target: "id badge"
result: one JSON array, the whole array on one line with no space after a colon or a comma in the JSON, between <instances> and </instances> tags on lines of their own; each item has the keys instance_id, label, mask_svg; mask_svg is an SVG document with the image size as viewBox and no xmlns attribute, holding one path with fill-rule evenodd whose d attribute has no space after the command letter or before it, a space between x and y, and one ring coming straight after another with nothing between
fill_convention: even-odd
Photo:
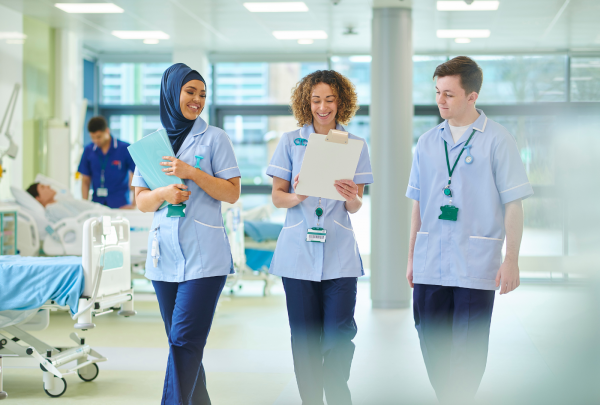
<instances>
[{"instance_id":1,"label":"id badge","mask_svg":"<svg viewBox=\"0 0 600 405\"><path fill-rule=\"evenodd\" d=\"M442 213L438 218L442 220L457 221L458 210L460 210L458 208L452 205L446 205L441 207L440 208L442 212Z\"/></svg>"},{"instance_id":2,"label":"id badge","mask_svg":"<svg viewBox=\"0 0 600 405\"><path fill-rule=\"evenodd\" d=\"M107 197L108 195L108 189L106 188L97 188L96 191L97 196L100 197Z\"/></svg>"},{"instance_id":3,"label":"id badge","mask_svg":"<svg viewBox=\"0 0 600 405\"><path fill-rule=\"evenodd\" d=\"M306 240L308 242L310 242L325 243L326 239L326 230L322 228L314 227L309 229L308 228Z\"/></svg>"},{"instance_id":4,"label":"id badge","mask_svg":"<svg viewBox=\"0 0 600 405\"><path fill-rule=\"evenodd\" d=\"M186 205L182 203L183 204L169 204L167 207L168 209L166 217L185 217L185 211Z\"/></svg>"}]
</instances>

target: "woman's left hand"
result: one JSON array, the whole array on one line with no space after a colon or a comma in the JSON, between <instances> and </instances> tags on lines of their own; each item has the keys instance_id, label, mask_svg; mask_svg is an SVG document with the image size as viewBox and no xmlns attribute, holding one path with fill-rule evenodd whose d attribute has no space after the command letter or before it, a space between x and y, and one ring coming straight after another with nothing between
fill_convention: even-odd
<instances>
[{"instance_id":1,"label":"woman's left hand","mask_svg":"<svg viewBox=\"0 0 600 405\"><path fill-rule=\"evenodd\" d=\"M188 164L174 157L168 156L163 156L163 160L169 160L169 162L161 162L160 165L168 167L161 169L165 174L169 176L175 176L181 179L191 179L195 173L196 169Z\"/></svg>"},{"instance_id":2,"label":"woman's left hand","mask_svg":"<svg viewBox=\"0 0 600 405\"><path fill-rule=\"evenodd\" d=\"M348 202L354 201L358 195L358 186L351 180L336 180L334 184L339 194Z\"/></svg>"}]
</instances>

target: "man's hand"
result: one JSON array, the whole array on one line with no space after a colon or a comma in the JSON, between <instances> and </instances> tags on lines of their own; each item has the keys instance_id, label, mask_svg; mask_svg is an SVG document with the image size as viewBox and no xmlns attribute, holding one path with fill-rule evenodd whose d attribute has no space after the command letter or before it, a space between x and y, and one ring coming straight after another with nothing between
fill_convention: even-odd
<instances>
[{"instance_id":1,"label":"man's hand","mask_svg":"<svg viewBox=\"0 0 600 405\"><path fill-rule=\"evenodd\" d=\"M414 288L413 277L413 261L409 259L407 267L406 277L411 288Z\"/></svg>"},{"instance_id":2,"label":"man's hand","mask_svg":"<svg viewBox=\"0 0 600 405\"><path fill-rule=\"evenodd\" d=\"M516 289L520 284L520 280L518 262L515 260L505 259L500 268L495 279L496 283L496 287L501 286L500 294L506 294Z\"/></svg>"}]
</instances>

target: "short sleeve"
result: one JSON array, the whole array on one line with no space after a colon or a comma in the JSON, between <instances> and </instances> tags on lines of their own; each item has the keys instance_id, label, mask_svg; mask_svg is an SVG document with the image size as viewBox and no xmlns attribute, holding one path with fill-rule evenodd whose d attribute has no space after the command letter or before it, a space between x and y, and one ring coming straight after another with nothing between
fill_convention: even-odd
<instances>
[{"instance_id":1,"label":"short sleeve","mask_svg":"<svg viewBox=\"0 0 600 405\"><path fill-rule=\"evenodd\" d=\"M91 176L91 172L90 161L88 155L88 150L86 147L83 152L80 163L78 167L78 172L82 174L87 176Z\"/></svg>"},{"instance_id":2,"label":"short sleeve","mask_svg":"<svg viewBox=\"0 0 600 405\"><path fill-rule=\"evenodd\" d=\"M287 181L292 181L292 164L290 138L286 133L280 140L267 169L266 174L271 177L277 177Z\"/></svg>"},{"instance_id":3,"label":"short sleeve","mask_svg":"<svg viewBox=\"0 0 600 405\"><path fill-rule=\"evenodd\" d=\"M496 186L503 204L519 199L524 199L534 194L533 190L528 178L515 140L509 133L499 135L492 157L493 161L492 164Z\"/></svg>"},{"instance_id":4,"label":"short sleeve","mask_svg":"<svg viewBox=\"0 0 600 405\"><path fill-rule=\"evenodd\" d=\"M241 175L234 152L233 146L229 138L226 133L222 132L216 137L215 141L211 146L211 163L214 177L217 177L225 180L237 177L241 177Z\"/></svg>"},{"instance_id":5,"label":"short sleeve","mask_svg":"<svg viewBox=\"0 0 600 405\"><path fill-rule=\"evenodd\" d=\"M132 181L131 186L135 187L139 187L150 188L145 181L142 176L138 168L136 166L134 173Z\"/></svg>"},{"instance_id":6,"label":"short sleeve","mask_svg":"<svg viewBox=\"0 0 600 405\"><path fill-rule=\"evenodd\" d=\"M409 182L405 196L416 201L420 201L420 182L419 159L419 143L417 143L417 147L415 149L409 180Z\"/></svg>"},{"instance_id":7,"label":"short sleeve","mask_svg":"<svg viewBox=\"0 0 600 405\"><path fill-rule=\"evenodd\" d=\"M368 148L367 143L363 141L363 145L357 168L356 172L354 176L353 180L355 184L372 184L374 181L371 166Z\"/></svg>"}]
</instances>

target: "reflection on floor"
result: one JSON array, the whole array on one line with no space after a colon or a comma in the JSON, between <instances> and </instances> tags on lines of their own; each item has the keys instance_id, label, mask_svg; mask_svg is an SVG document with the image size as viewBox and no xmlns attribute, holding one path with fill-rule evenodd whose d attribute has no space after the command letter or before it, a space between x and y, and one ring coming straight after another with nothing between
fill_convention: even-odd
<instances>
[{"instance_id":1,"label":"reflection on floor","mask_svg":"<svg viewBox=\"0 0 600 405\"><path fill-rule=\"evenodd\" d=\"M524 285L508 296L497 296L493 322L488 365L477 402L483 404L592 404L600 402L582 398L597 376L584 366L597 363L590 328L598 304L581 284L548 284ZM294 378L284 294L281 285L276 286L272 297L260 297L261 283L247 282L242 290L222 297L207 347L205 364L211 397L215 405L300 405ZM63 397L51 401L43 391L40 368L14 368L15 360L7 361L5 387L11 404L46 405L50 401L62 404L159 404L168 350L163 326L154 295L140 295L136 307L138 315L127 320L112 314L95 319L98 328L82 333L88 342L110 360L100 364L100 375L94 382L85 383L74 376L67 376L68 389ZM396 310L373 310L370 304L368 279L359 282L359 296L356 316L359 332L355 342L357 346L350 383L355 405L435 404L436 400L427 378L410 309ZM52 314L51 327L35 334L54 345L68 345L73 323L64 313Z\"/></svg>"}]
</instances>

